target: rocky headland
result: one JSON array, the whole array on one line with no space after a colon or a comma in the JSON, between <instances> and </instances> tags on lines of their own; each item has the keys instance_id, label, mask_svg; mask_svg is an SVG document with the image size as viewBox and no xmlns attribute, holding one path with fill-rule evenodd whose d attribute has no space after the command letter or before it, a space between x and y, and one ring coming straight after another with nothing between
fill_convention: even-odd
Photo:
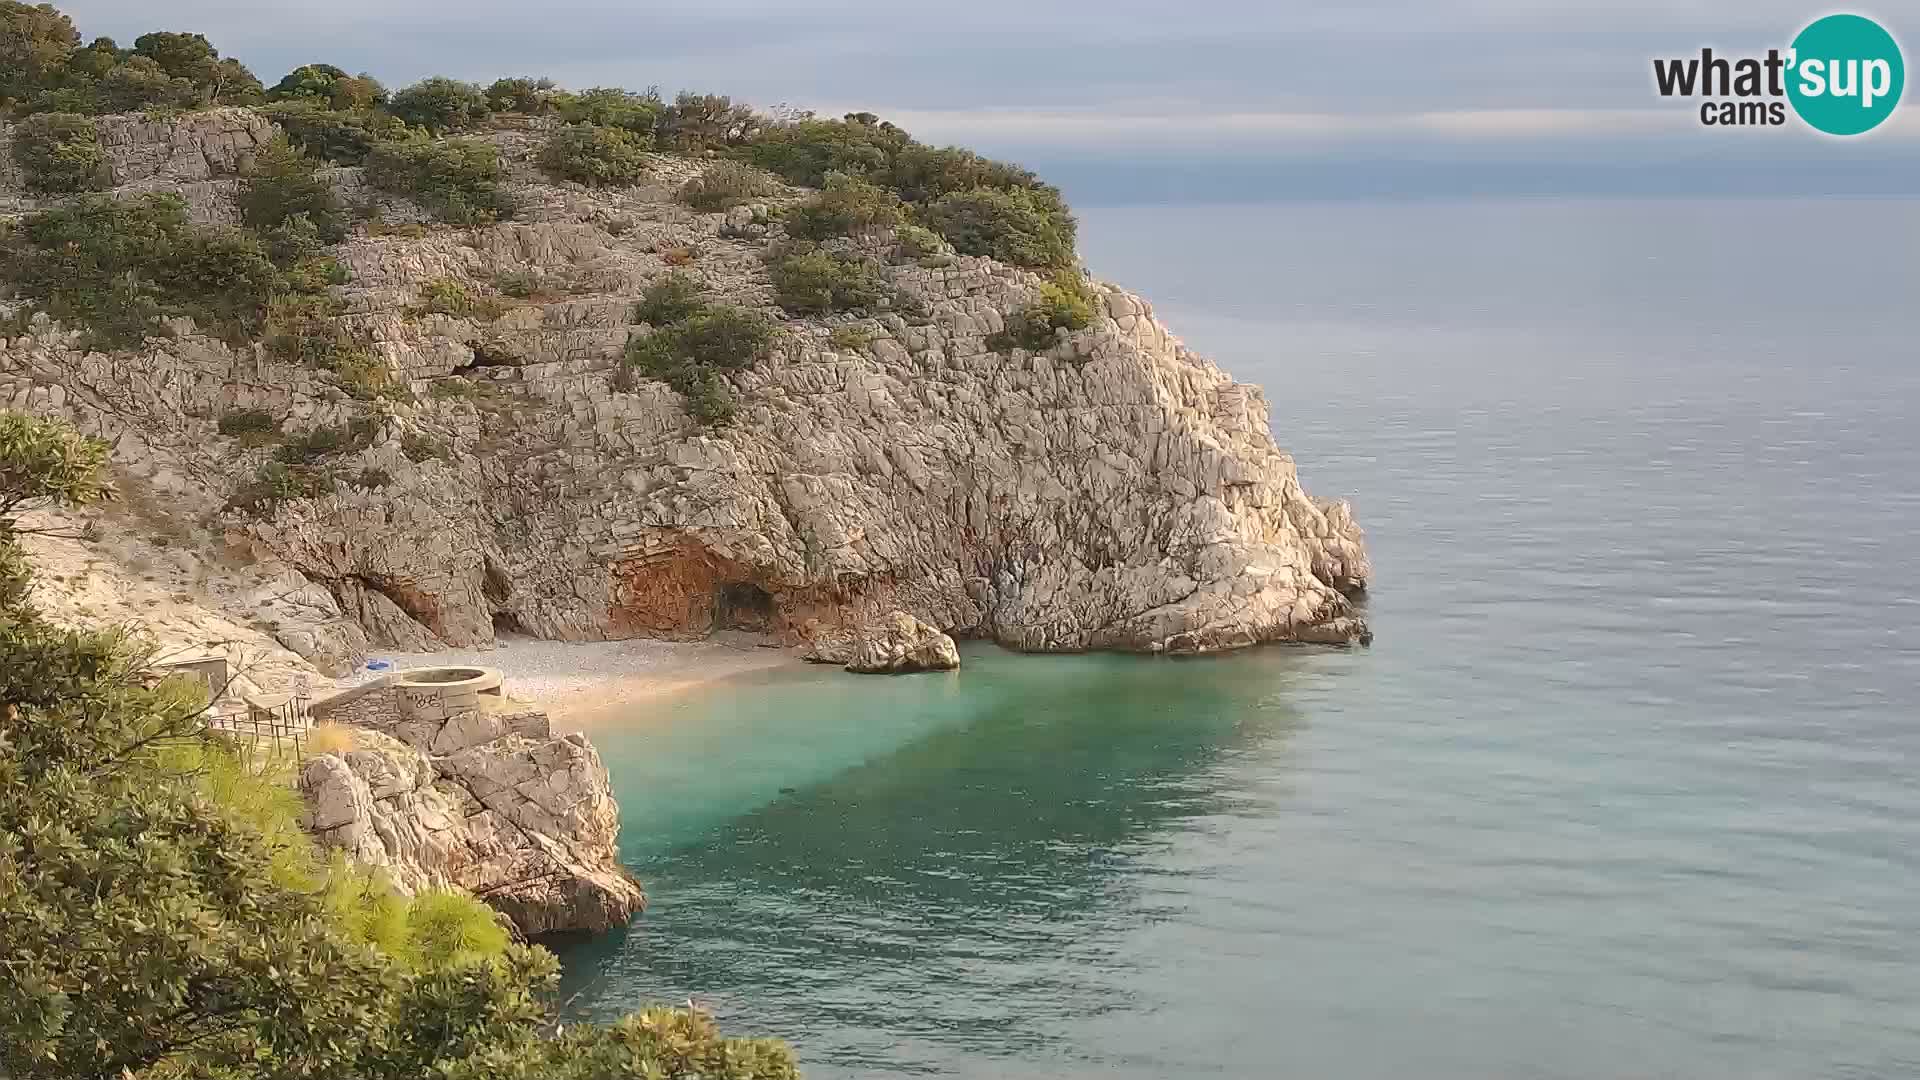
<instances>
[{"instance_id":1,"label":"rocky headland","mask_svg":"<svg viewBox=\"0 0 1920 1080\"><path fill-rule=\"evenodd\" d=\"M551 639L696 638L727 626L763 632L823 660L850 661L863 631L900 612L958 637L985 637L1016 649L1199 652L1276 641L1356 642L1368 633L1349 601L1370 573L1361 536L1346 503L1309 498L1268 430L1265 398L1178 343L1139 296L1097 281L1092 321L1037 351L988 344L1045 279L989 258L947 254L892 266L900 310L795 318L776 306L764 256L783 239L778 211L808 195L796 188L726 212L697 213L673 193L705 167L701 159L657 154L643 183L614 191L551 182L534 169L536 134L512 129L487 135L506 161L519 210L512 221L466 228L430 227L423 209L366 187L357 167L322 170L343 197L370 201L387 230L359 230L334 249L347 274L340 322L363 334L402 394L368 405L304 366L201 334L189 323L135 351L90 352L81 331L33 317L0 348L0 406L62 415L114 443L118 465L173 519L208 528L232 560L267 569L303 615L279 620L275 640L329 673L352 671L371 646L415 650L487 644L505 630ZM729 374L739 411L727 426L702 426L667 384L619 377L637 297L670 270L694 277L710 295L769 315L779 332L760 364ZM239 177L276 128L263 114L219 108L168 120L103 117L102 140L117 192L176 191L199 222L233 222ZM337 463L341 476L378 479L243 515L227 505L271 451L221 434L220 417L245 410L269 413L288 435L358 420L377 425ZM488 304L433 312L422 290L452 282ZM502 274L543 283L524 298L496 295ZM16 212L39 205L16 186L0 194Z\"/></svg>"}]
</instances>

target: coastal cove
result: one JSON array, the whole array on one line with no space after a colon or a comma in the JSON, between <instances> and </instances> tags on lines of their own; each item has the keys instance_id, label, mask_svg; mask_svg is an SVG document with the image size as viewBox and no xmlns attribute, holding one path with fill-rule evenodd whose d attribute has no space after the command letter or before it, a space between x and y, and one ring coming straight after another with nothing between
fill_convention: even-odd
<instances>
[{"instance_id":1,"label":"coastal cove","mask_svg":"<svg viewBox=\"0 0 1920 1080\"><path fill-rule=\"evenodd\" d=\"M1504 1076L1895 1077L1920 1067L1920 920L1912 906L1920 664L1920 570L1899 539L1920 532L1913 266L1920 210L1913 202L1692 204L1625 201L1227 207L1087 211L1083 248L1095 272L1144 291L1177 335L1268 395L1277 442L1300 459L1305 484L1352 497L1378 570L1364 613L1379 636L1370 649L1274 648L1192 659L1018 655L970 642L959 673L865 680L818 666L756 672L591 722L623 810L622 857L646 882L653 906L630 930L562 950L577 1011L604 1018L647 1000L698 1000L730 1026L788 1034L816 1077ZM1826 236L1804 278L1715 277L1666 251L1710 251L1716 265L1763 266L1781 234Z\"/></svg>"}]
</instances>

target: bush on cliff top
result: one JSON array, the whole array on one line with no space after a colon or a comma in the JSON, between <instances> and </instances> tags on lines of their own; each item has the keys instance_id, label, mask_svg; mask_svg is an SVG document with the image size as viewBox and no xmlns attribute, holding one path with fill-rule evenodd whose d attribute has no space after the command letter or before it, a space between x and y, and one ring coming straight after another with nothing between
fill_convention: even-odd
<instances>
[{"instance_id":1,"label":"bush on cliff top","mask_svg":"<svg viewBox=\"0 0 1920 1080\"><path fill-rule=\"evenodd\" d=\"M540 163L544 171L555 178L598 187L629 186L639 181L647 171L646 151L651 138L616 127L582 124L565 126L551 135L541 152Z\"/></svg>"},{"instance_id":2,"label":"bush on cliff top","mask_svg":"<svg viewBox=\"0 0 1920 1080\"><path fill-rule=\"evenodd\" d=\"M386 143L375 146L368 159L367 178L375 187L412 198L445 222L459 224L486 224L512 216L514 206L500 186L503 170L496 149L482 141L456 140Z\"/></svg>"},{"instance_id":3,"label":"bush on cliff top","mask_svg":"<svg viewBox=\"0 0 1920 1080\"><path fill-rule=\"evenodd\" d=\"M905 210L898 196L862 179L842 173L834 173L827 178L824 189L818 194L786 211L784 219L789 235L802 239L823 240L835 237L863 236L898 225L906 219Z\"/></svg>"},{"instance_id":4,"label":"bush on cliff top","mask_svg":"<svg viewBox=\"0 0 1920 1080\"><path fill-rule=\"evenodd\" d=\"M677 193L681 202L702 212L720 212L779 192L779 181L762 170L740 162L723 160L715 163L700 175L686 182Z\"/></svg>"},{"instance_id":5,"label":"bush on cliff top","mask_svg":"<svg viewBox=\"0 0 1920 1080\"><path fill-rule=\"evenodd\" d=\"M486 92L476 85L436 75L394 93L387 105L388 111L409 125L422 128L437 135L471 128L491 114L492 110Z\"/></svg>"},{"instance_id":6,"label":"bush on cliff top","mask_svg":"<svg viewBox=\"0 0 1920 1080\"><path fill-rule=\"evenodd\" d=\"M608 1026L556 1022L558 964L540 947L510 944L489 913L471 898L432 892L406 901L343 860L322 858L297 822L299 800L279 776L208 730L201 718L205 690L181 679L151 680L153 650L128 631L74 631L51 625L26 599L31 578L16 539L22 507L84 504L104 497L105 445L49 423L0 413L0 734L0 969L7 973L8 995L0 1014L0 1074L56 1080L128 1076L349 1076L372 1080L498 1076L578 1080L691 1079L794 1080L792 1052L776 1041L723 1038L708 1017L691 1011L648 1010Z\"/></svg>"},{"instance_id":7,"label":"bush on cliff top","mask_svg":"<svg viewBox=\"0 0 1920 1080\"><path fill-rule=\"evenodd\" d=\"M920 220L946 238L960 254L989 256L1004 262L1027 267L1069 267L1075 259L1075 224L1056 194L1046 190L1018 188L1007 190L984 187L943 195L921 209Z\"/></svg>"}]
</instances>

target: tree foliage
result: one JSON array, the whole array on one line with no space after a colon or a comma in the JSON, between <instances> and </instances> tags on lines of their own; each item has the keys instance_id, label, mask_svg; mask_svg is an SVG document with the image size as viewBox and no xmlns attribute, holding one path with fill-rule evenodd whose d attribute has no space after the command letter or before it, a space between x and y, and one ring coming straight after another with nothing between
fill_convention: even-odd
<instances>
[{"instance_id":1,"label":"tree foliage","mask_svg":"<svg viewBox=\"0 0 1920 1080\"><path fill-rule=\"evenodd\" d=\"M476 85L436 75L394 93L387 107L391 113L406 123L438 134L470 128L491 114L491 108L486 91Z\"/></svg>"}]
</instances>

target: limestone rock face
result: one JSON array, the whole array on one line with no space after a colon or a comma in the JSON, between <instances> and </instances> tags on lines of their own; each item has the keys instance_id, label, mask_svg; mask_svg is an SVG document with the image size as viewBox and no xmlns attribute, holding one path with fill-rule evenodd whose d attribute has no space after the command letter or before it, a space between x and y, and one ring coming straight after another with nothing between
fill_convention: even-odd
<instances>
[{"instance_id":1,"label":"limestone rock face","mask_svg":"<svg viewBox=\"0 0 1920 1080\"><path fill-rule=\"evenodd\" d=\"M388 732L356 729L357 748L344 754L320 754L304 764L298 783L308 806L305 825L324 845L341 849L360 862L381 868L400 891L410 894L429 888L456 888L471 892L507 916L523 934L531 936L570 930L600 931L624 924L646 904L640 885L619 864L617 854L618 811L600 755L583 735L550 736L544 713L501 714L460 713L444 722L401 725Z\"/></svg>"},{"instance_id":2,"label":"limestone rock face","mask_svg":"<svg viewBox=\"0 0 1920 1080\"><path fill-rule=\"evenodd\" d=\"M897 611L860 630L845 663L846 669L855 673L894 674L955 669L961 665L955 642L947 634L905 612Z\"/></svg>"},{"instance_id":3,"label":"limestone rock face","mask_svg":"<svg viewBox=\"0 0 1920 1080\"><path fill-rule=\"evenodd\" d=\"M283 504L268 518L225 515L231 545L323 584L374 643L412 649L487 645L501 626L546 638L701 637L719 628L759 629L795 646L837 653L896 610L953 633L1035 651L1205 652L1271 641L1362 642L1368 635L1353 602L1371 575L1362 535L1346 502L1310 498L1270 431L1265 396L1181 345L1138 295L1095 281L1096 317L1043 352L991 350L986 343L1043 283L1040 275L978 257L896 258L883 237L864 240L906 302L870 315L796 319L775 307L764 259L784 235L764 214L697 214L672 201L672 191L698 164L662 156L648 185L606 193L552 185L538 178L525 133L496 135L522 208L512 222L410 238L360 237L342 244L344 326L363 334L416 400L387 404L379 437L336 463L342 476L378 468L391 482ZM321 374L188 332L112 358L84 352L77 333L43 323L0 349L0 404L62 414L126 447L119 459L220 499L272 451L240 447L214 430L220 412L265 408L294 432L359 415ZM696 278L711 298L758 309L779 323L778 340L755 365L727 376L738 412L730 425L703 429L666 385L619 372L624 344L651 329L632 322L632 301L674 266ZM483 315L416 314L422 284L448 278L484 296L506 272L542 283L532 299L505 297ZM131 126L159 157L209 137ZM389 199L388 221L418 220L418 212ZM328 172L344 190L359 190L357 169ZM424 438L446 449L439 456L405 452ZM767 200L774 209L806 194L797 190Z\"/></svg>"}]
</instances>

